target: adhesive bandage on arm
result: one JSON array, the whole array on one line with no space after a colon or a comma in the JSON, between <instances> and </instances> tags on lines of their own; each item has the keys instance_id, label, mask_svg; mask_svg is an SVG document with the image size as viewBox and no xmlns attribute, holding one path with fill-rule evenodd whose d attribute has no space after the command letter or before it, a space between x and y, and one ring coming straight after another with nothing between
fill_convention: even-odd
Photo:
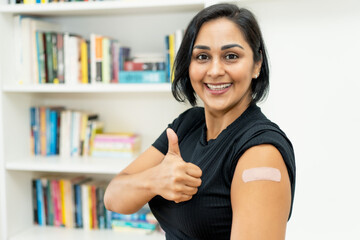
<instances>
[{"instance_id":1,"label":"adhesive bandage on arm","mask_svg":"<svg viewBox=\"0 0 360 240\"><path fill-rule=\"evenodd\" d=\"M266 180L271 181L280 182L281 178L281 173L279 169L270 167L259 167L255 168L246 169L243 171L242 178L243 182L247 183L248 182L260 180Z\"/></svg>"}]
</instances>

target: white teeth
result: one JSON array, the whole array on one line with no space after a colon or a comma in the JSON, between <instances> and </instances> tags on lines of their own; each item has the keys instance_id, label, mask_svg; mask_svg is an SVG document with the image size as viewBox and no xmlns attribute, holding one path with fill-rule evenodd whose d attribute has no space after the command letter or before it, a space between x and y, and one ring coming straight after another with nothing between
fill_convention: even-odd
<instances>
[{"instance_id":1,"label":"white teeth","mask_svg":"<svg viewBox=\"0 0 360 240\"><path fill-rule=\"evenodd\" d=\"M214 90L222 90L227 88L231 86L231 83L227 84L222 84L218 85L206 84L209 89Z\"/></svg>"}]
</instances>

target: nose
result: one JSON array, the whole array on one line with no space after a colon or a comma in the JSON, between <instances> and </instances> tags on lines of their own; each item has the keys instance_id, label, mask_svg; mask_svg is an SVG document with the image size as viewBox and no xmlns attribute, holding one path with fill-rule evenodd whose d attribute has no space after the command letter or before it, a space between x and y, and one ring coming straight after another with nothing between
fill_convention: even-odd
<instances>
[{"instance_id":1,"label":"nose","mask_svg":"<svg viewBox=\"0 0 360 240\"><path fill-rule=\"evenodd\" d=\"M224 67L222 61L216 58L213 58L209 66L209 68L207 74L208 76L212 78L216 78L220 76L223 76L225 73Z\"/></svg>"}]
</instances>

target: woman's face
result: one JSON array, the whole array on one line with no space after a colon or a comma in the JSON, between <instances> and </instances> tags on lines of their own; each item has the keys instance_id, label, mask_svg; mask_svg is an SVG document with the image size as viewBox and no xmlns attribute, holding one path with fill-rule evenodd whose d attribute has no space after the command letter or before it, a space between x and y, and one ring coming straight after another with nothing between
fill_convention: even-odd
<instances>
[{"instance_id":1,"label":"woman's face","mask_svg":"<svg viewBox=\"0 0 360 240\"><path fill-rule=\"evenodd\" d=\"M203 101L206 109L212 111L216 111L227 112L231 110L242 109L246 108L251 100L251 81L260 71L261 61L255 64L253 60L253 53L250 46L245 40L243 35L236 24L225 18L220 18L204 23L201 27L194 44L189 70L189 74L192 86L197 94Z\"/></svg>"}]
</instances>

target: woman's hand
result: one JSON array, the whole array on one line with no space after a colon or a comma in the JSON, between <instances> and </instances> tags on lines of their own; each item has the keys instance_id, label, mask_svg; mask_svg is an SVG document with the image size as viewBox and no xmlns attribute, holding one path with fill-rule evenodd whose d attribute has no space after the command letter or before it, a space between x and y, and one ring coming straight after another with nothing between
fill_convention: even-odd
<instances>
[{"instance_id":1,"label":"woman's hand","mask_svg":"<svg viewBox=\"0 0 360 240\"><path fill-rule=\"evenodd\" d=\"M190 200L194 194L196 194L201 183L201 178L202 173L201 169L197 166L191 163L186 162L182 159L179 148L178 143L178 138L176 134L172 129L168 128L167 130L168 144L168 151L163 160L160 164L155 167L155 175L152 182L154 192L159 195L168 200L173 201L177 203Z\"/></svg>"}]
</instances>

